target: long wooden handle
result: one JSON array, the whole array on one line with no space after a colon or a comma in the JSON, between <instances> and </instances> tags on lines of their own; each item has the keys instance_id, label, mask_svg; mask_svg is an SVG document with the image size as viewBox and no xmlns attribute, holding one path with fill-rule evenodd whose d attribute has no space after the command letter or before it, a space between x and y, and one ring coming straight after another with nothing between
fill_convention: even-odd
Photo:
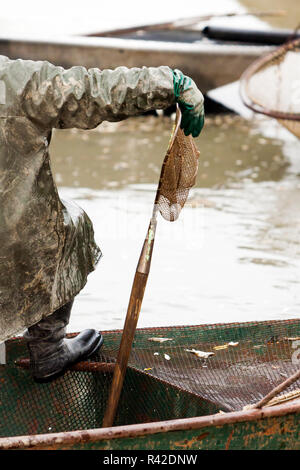
<instances>
[{"instance_id":1,"label":"long wooden handle","mask_svg":"<svg viewBox=\"0 0 300 470\"><path fill-rule=\"evenodd\" d=\"M276 387L274 388L265 396L258 402L257 403L250 406L249 405L249 409L253 409L260 408L267 405L271 400L284 390L297 381L300 377L300 370L296 372Z\"/></svg>"},{"instance_id":2,"label":"long wooden handle","mask_svg":"<svg viewBox=\"0 0 300 470\"><path fill-rule=\"evenodd\" d=\"M114 374L103 422L103 427L109 427L113 425L114 420L118 405L134 337L135 332L140 312L145 289L150 269L157 222L158 204L161 186L164 174L167 159L180 125L181 119L181 113L177 103L176 118L165 158L163 163L159 182L154 203L152 216L137 267L129 301L121 342L115 367Z\"/></svg>"},{"instance_id":3,"label":"long wooden handle","mask_svg":"<svg viewBox=\"0 0 300 470\"><path fill-rule=\"evenodd\" d=\"M133 341L136 328L141 308L142 301L146 285L148 274L136 272L130 298L127 315L117 360L115 367L110 393L103 421L103 427L109 427L113 425L114 420L117 409L122 388Z\"/></svg>"},{"instance_id":4,"label":"long wooden handle","mask_svg":"<svg viewBox=\"0 0 300 470\"><path fill-rule=\"evenodd\" d=\"M128 363L136 328L140 313L151 262L156 226L156 219L152 219L149 226L147 234L139 260L133 283L122 336L116 363L111 387L107 405L103 421L103 427L109 427L113 425L114 420L117 409L122 388Z\"/></svg>"}]
</instances>

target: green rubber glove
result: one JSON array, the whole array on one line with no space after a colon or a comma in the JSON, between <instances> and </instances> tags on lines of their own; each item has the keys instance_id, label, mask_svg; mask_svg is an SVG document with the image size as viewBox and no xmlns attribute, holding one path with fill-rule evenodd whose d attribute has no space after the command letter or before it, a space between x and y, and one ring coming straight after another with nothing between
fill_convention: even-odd
<instances>
[{"instance_id":1,"label":"green rubber glove","mask_svg":"<svg viewBox=\"0 0 300 470\"><path fill-rule=\"evenodd\" d=\"M173 70L173 78L175 98L178 103L182 113L181 127L187 137L191 133L193 137L197 137L200 133L204 125L204 99L202 94L192 79L184 75L181 71L176 69L177 70Z\"/></svg>"}]
</instances>

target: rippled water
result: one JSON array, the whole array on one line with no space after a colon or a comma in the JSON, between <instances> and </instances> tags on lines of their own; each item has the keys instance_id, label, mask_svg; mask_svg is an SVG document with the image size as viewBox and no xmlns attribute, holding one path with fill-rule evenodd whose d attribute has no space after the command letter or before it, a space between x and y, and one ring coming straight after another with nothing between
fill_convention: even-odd
<instances>
[{"instance_id":1,"label":"rippled water","mask_svg":"<svg viewBox=\"0 0 300 470\"><path fill-rule=\"evenodd\" d=\"M150 274L138 326L210 323L299 317L300 143L271 120L257 118L249 122L239 118L219 117L207 119L205 128L197 143L201 155L197 187L191 191L190 199L177 222L169 223L160 218ZM116 124L104 124L94 131L55 131L51 146L53 171L62 197L72 199L85 209L94 223L95 235L104 255L96 271L90 275L88 283L76 300L68 331L77 331L87 327L106 329L123 327L133 277L150 216L161 164L168 142L171 126L170 118L147 117ZM145 22L145 9L135 0L119 9L119 15L108 4L104 9L98 1L88 0L83 14L81 6L67 6L54 0L47 12L36 8L36 2L32 0L16 9L16 0L2 6L0 18L2 33L35 34L78 34L107 27L166 20L178 10L169 0L149 11ZM180 13L179 17L232 11L285 9L287 15L260 19L247 17L227 18L226 25L264 27L266 21L277 27L296 28L298 7L293 0L213 0L207 5L191 2ZM216 23L222 23L225 19L215 19ZM63 14L57 15L58 7Z\"/></svg>"},{"instance_id":2,"label":"rippled water","mask_svg":"<svg viewBox=\"0 0 300 470\"><path fill-rule=\"evenodd\" d=\"M300 143L280 126L266 118L246 121L239 117L219 116L207 119L205 129L196 142L201 153L197 186L191 191L190 198L178 221L170 223L160 217L151 270L138 326L172 325L255 320L299 317L300 219ZM167 145L172 123L170 118L149 116L112 124L105 123L94 131L55 131L52 143L52 165L61 196L71 198L84 208L94 223L95 235L104 255L95 272L90 275L88 283L76 300L68 331L76 331L86 327L106 329L123 327L133 277L150 216L161 164Z\"/></svg>"}]
</instances>

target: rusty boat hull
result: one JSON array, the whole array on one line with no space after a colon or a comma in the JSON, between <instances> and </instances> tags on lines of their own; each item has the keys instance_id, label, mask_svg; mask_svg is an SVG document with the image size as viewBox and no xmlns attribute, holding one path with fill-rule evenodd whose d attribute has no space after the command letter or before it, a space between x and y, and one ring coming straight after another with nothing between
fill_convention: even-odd
<instances>
[{"instance_id":1,"label":"rusty boat hull","mask_svg":"<svg viewBox=\"0 0 300 470\"><path fill-rule=\"evenodd\" d=\"M229 404L200 396L173 383L171 379L156 377L150 368L138 368L131 362L127 371L115 426L108 428L101 427L114 365L113 361L107 362L102 356L75 365L62 377L48 384L36 384L29 373L26 345L22 338L14 338L6 342L5 364L0 365L0 449L50 449L147 450L247 449L251 450L262 449L300 449L299 433L300 429L300 398L257 409L238 409L231 412ZM250 322L242 324L203 325L191 327L166 327L158 329L137 329L134 346L137 352L150 336L173 337L173 358L176 345L181 348L184 343L184 331L188 337L190 330L200 341L218 338L219 345L233 338L249 346L251 338L266 338L267 344L275 342L280 353L280 363L284 363L286 351L291 351L289 341L300 336L300 320L268 322ZM103 332L107 350L117 350L122 331ZM274 356L268 352L272 369L277 367ZM258 358L263 358L261 350L255 349ZM220 354L227 354L225 350L219 347ZM282 339L278 335L278 330L283 334ZM155 343L155 348L164 347ZM239 356L236 349L233 357ZM228 392L232 385L228 383Z\"/></svg>"}]
</instances>

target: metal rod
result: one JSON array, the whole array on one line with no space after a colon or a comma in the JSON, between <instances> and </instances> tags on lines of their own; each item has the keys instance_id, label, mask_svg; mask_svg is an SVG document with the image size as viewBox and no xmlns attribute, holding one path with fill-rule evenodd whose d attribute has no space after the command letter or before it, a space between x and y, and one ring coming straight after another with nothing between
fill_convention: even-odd
<instances>
[{"instance_id":1,"label":"metal rod","mask_svg":"<svg viewBox=\"0 0 300 470\"><path fill-rule=\"evenodd\" d=\"M300 370L299 370L279 385L273 389L264 397L258 402L255 404L250 406L249 408L253 409L262 408L262 407L267 405L269 401L280 393L299 379L300 379Z\"/></svg>"},{"instance_id":2,"label":"metal rod","mask_svg":"<svg viewBox=\"0 0 300 470\"><path fill-rule=\"evenodd\" d=\"M300 399L295 403L279 405L261 410L257 409L243 411L239 411L222 414L216 414L205 416L147 423L128 425L105 429L101 428L56 433L33 435L0 438L0 450L17 449L24 449L49 448L54 449L58 447L63 448L78 444L88 443L106 440L119 439L127 439L131 438L136 439L140 436L177 431L200 429L208 427L222 426L242 422L248 422L291 414L300 413Z\"/></svg>"},{"instance_id":3,"label":"metal rod","mask_svg":"<svg viewBox=\"0 0 300 470\"><path fill-rule=\"evenodd\" d=\"M264 30L244 29L215 26L207 26L203 28L202 33L205 37L211 39L225 41L233 41L245 43L259 44L274 45L281 45L292 38L299 38L300 36L293 30L274 29L268 30Z\"/></svg>"},{"instance_id":4,"label":"metal rod","mask_svg":"<svg viewBox=\"0 0 300 470\"><path fill-rule=\"evenodd\" d=\"M111 373L114 371L115 367L115 363L109 363L111 362L106 363L98 362L86 361L82 361L78 363L71 366L70 366L69 370L86 372L86 371L90 372L94 372ZM30 360L27 358L23 358L16 361L15 362L16 365L24 369L29 369L30 367Z\"/></svg>"}]
</instances>

